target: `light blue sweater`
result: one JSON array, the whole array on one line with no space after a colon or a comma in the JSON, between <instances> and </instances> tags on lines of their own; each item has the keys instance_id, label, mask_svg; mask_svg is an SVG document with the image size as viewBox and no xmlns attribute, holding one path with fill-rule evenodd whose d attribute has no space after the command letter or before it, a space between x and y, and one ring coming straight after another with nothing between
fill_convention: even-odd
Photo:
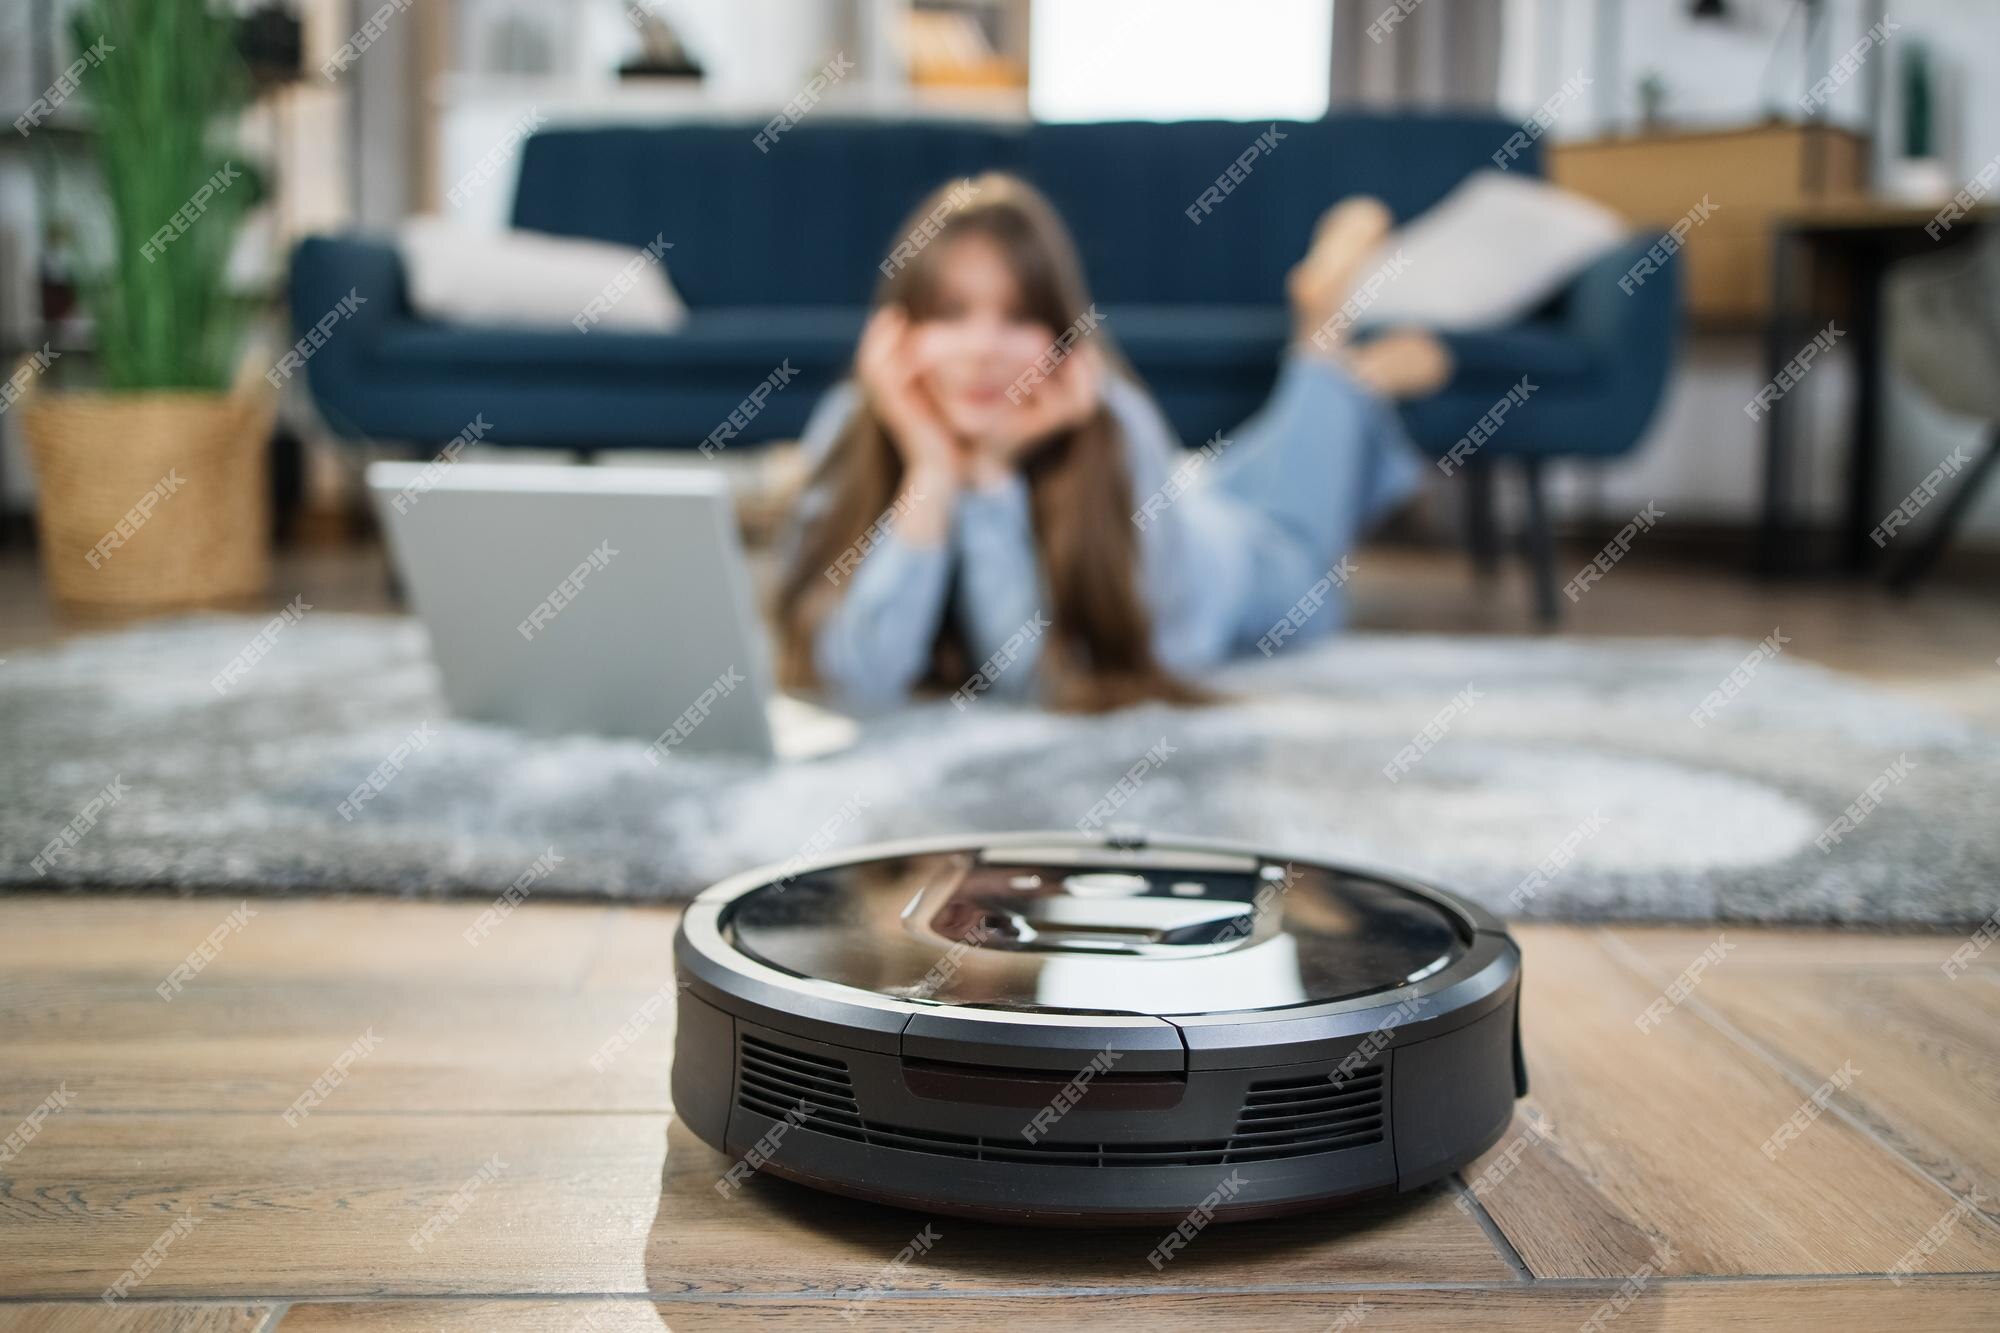
<instances>
[{"instance_id":1,"label":"light blue sweater","mask_svg":"<svg viewBox=\"0 0 2000 1333\"><path fill-rule=\"evenodd\" d=\"M1191 675L1256 646L1265 651L1327 633L1344 620L1345 558L1370 522L1413 490L1419 465L1391 408L1326 360L1293 353L1263 408L1234 432L1186 451L1145 389L1120 377L1107 383L1106 400L1122 436L1134 494L1127 509L1138 531L1142 590L1150 610L1156 659L1169 671ZM830 693L851 707L879 707L900 700L923 675L948 604L978 676L974 691L1021 695L1033 691L1049 605L1035 547L1026 484L1017 474L989 488L960 492L947 543L925 547L903 542L892 520L846 577L841 601L820 626L813 646L816 671ZM838 436L858 400L852 384L830 390L816 407L802 440L815 463ZM795 521L801 528L819 513L827 497L816 489L802 498Z\"/></svg>"}]
</instances>

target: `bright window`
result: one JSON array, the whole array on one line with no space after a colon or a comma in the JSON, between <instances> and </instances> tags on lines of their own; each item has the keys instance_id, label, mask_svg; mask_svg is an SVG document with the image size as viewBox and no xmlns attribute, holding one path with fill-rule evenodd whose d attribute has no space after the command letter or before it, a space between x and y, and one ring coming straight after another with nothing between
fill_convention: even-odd
<instances>
[{"instance_id":1,"label":"bright window","mask_svg":"<svg viewBox=\"0 0 2000 1333\"><path fill-rule=\"evenodd\" d=\"M1030 105L1035 118L1045 120L1317 119L1327 110L1332 32L1331 0L1112 0L1040 0L1031 12Z\"/></svg>"}]
</instances>

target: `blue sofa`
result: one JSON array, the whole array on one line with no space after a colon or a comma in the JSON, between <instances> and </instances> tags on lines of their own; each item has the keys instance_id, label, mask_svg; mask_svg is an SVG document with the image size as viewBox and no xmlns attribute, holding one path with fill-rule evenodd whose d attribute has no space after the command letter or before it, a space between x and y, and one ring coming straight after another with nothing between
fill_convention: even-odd
<instances>
[{"instance_id":1,"label":"blue sofa","mask_svg":"<svg viewBox=\"0 0 2000 1333\"><path fill-rule=\"evenodd\" d=\"M1037 124L807 120L767 154L755 150L752 125L568 128L540 132L525 143L512 220L520 227L641 247L661 233L674 244L666 264L691 313L684 330L671 335L457 327L418 319L409 309L398 254L388 241L353 235L305 239L290 271L294 323L303 331L352 289L368 299L306 365L311 391L324 418L343 435L435 448L483 413L495 443L589 450L697 445L782 361L797 373L737 439L741 444L796 435L818 394L845 374L882 259L914 203L942 181L995 167L1020 173L1046 191L1075 233L1105 325L1186 442L1233 428L1265 398L1289 329L1282 284L1322 210L1346 194L1376 194L1403 220L1431 207L1518 127L1486 115L1343 115L1279 126L1283 138L1197 226L1185 211L1267 126L1229 122ZM1478 453L1467 472L1477 535L1494 462L1519 459L1538 512L1542 458L1614 455L1633 447L1660 397L1676 335L1676 291L1670 270L1625 293L1617 281L1655 238L1645 235L1592 267L1532 319L1502 331L1450 335L1459 370L1446 390L1405 409L1419 446L1441 455L1523 374L1538 385L1532 405ZM1553 610L1544 525L1530 532L1546 609ZM1510 169L1540 171L1536 144Z\"/></svg>"}]
</instances>

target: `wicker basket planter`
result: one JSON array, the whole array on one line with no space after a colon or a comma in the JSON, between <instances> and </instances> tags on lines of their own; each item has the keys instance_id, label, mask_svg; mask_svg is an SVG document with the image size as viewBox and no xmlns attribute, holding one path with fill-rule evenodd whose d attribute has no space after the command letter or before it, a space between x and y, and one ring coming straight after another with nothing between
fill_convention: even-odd
<instances>
[{"instance_id":1,"label":"wicker basket planter","mask_svg":"<svg viewBox=\"0 0 2000 1333\"><path fill-rule=\"evenodd\" d=\"M36 393L24 405L24 432L36 474L39 538L45 574L57 599L72 604L135 607L204 603L259 593L268 581L269 528L268 441L276 404L270 394L240 391L229 395L193 392Z\"/></svg>"}]
</instances>

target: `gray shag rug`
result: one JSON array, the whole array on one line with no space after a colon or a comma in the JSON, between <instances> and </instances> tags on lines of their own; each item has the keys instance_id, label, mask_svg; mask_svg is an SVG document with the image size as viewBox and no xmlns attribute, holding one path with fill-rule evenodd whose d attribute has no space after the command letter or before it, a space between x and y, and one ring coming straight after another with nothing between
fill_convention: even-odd
<instances>
[{"instance_id":1,"label":"gray shag rug","mask_svg":"<svg viewBox=\"0 0 2000 1333\"><path fill-rule=\"evenodd\" d=\"M678 755L656 769L636 741L535 738L447 717L421 627L407 619L314 612L287 628L225 698L210 683L264 622L208 615L69 641L0 668L0 885L242 893L349 891L490 897L527 876L534 894L682 900L723 876L800 853L945 832L1071 828L1152 750L1116 815L1119 824L1253 841L1289 854L1350 859L1425 875L1514 917L1965 924L2000 906L2000 744L1976 727L1785 656L1766 664L1704 728L1688 716L1751 650L1739 641L1521 639L1353 634L1217 676L1229 700L1197 711L1149 707L1082 719L984 699L961 714L946 701L920 703L868 723L857 746L818 761L770 765ZM436 735L351 823L335 808L395 747L426 721ZM1823 852L1815 840L1899 760L1909 765L1854 831ZM33 861L114 778L124 792L38 873ZM1392 784L1382 770L1458 697L1463 699L1422 758Z\"/></svg>"}]
</instances>

